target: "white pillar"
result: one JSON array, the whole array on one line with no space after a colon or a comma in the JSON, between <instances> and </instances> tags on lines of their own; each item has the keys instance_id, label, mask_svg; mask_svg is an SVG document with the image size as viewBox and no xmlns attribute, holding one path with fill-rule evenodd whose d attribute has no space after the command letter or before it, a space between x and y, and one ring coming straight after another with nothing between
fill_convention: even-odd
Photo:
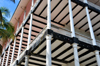
<instances>
[{"instance_id":1,"label":"white pillar","mask_svg":"<svg viewBox=\"0 0 100 66\"><path fill-rule=\"evenodd\" d=\"M29 50L29 45L31 41L31 36L32 26L32 22L33 14L31 14L30 17L30 21L29 30L28 41L27 46L27 50Z\"/></svg>"},{"instance_id":2,"label":"white pillar","mask_svg":"<svg viewBox=\"0 0 100 66\"><path fill-rule=\"evenodd\" d=\"M95 51L95 55L97 60L98 66L100 66L100 60L99 51Z\"/></svg>"},{"instance_id":3,"label":"white pillar","mask_svg":"<svg viewBox=\"0 0 100 66\"><path fill-rule=\"evenodd\" d=\"M93 30L90 17L88 9L88 7L85 7L87 16L89 28L90 29L90 33L92 40L93 45L97 45L96 42L95 36ZM99 66L100 66L100 58L98 52L99 51L95 51L97 61L98 65ZM87 3L87 0L84 0L85 3Z\"/></svg>"},{"instance_id":4,"label":"white pillar","mask_svg":"<svg viewBox=\"0 0 100 66\"><path fill-rule=\"evenodd\" d=\"M34 0L32 0L31 7L31 11L34 4Z\"/></svg>"},{"instance_id":5,"label":"white pillar","mask_svg":"<svg viewBox=\"0 0 100 66\"><path fill-rule=\"evenodd\" d=\"M75 37L75 33L74 26L73 15L72 11L71 0L67 1L69 2L69 9L70 21L71 32L73 33L71 33L72 35L70 36Z\"/></svg>"},{"instance_id":6,"label":"white pillar","mask_svg":"<svg viewBox=\"0 0 100 66\"><path fill-rule=\"evenodd\" d=\"M46 38L46 66L52 66L51 61L51 35L47 35ZM47 0L48 7L47 8L47 29L51 29L51 0Z\"/></svg>"},{"instance_id":7,"label":"white pillar","mask_svg":"<svg viewBox=\"0 0 100 66\"><path fill-rule=\"evenodd\" d=\"M22 43L23 35L24 27L22 27L21 34L19 47L17 60L19 60L19 56L21 52Z\"/></svg>"},{"instance_id":8,"label":"white pillar","mask_svg":"<svg viewBox=\"0 0 100 66\"><path fill-rule=\"evenodd\" d=\"M30 18L30 23L29 30L28 41L27 46L27 50L29 50L29 45L31 41L31 35L32 25L32 21L33 15L31 13ZM29 56L27 54L25 57L25 66L29 66L28 65Z\"/></svg>"},{"instance_id":9,"label":"white pillar","mask_svg":"<svg viewBox=\"0 0 100 66\"><path fill-rule=\"evenodd\" d=\"M29 50L29 45L31 41L31 34L32 28L32 24L33 20L32 22L33 16L32 12L31 14L30 17L30 23L29 30L28 41L27 46L27 50ZM28 66L29 59L29 55L26 55L25 58L25 66ZM34 0L32 0L31 7L31 11L32 11L33 3L34 5Z\"/></svg>"},{"instance_id":10,"label":"white pillar","mask_svg":"<svg viewBox=\"0 0 100 66\"><path fill-rule=\"evenodd\" d=\"M29 58L29 56L27 54L25 57L25 66L28 66Z\"/></svg>"},{"instance_id":11,"label":"white pillar","mask_svg":"<svg viewBox=\"0 0 100 66\"><path fill-rule=\"evenodd\" d=\"M29 45L31 41L31 34L32 28L32 24L33 20L32 22L33 16L33 14L31 12L30 19L30 23L29 30L28 41L27 46L27 50L29 50ZM32 0L31 10L32 12L32 8L34 1L35 0Z\"/></svg>"},{"instance_id":12,"label":"white pillar","mask_svg":"<svg viewBox=\"0 0 100 66\"><path fill-rule=\"evenodd\" d=\"M47 0L48 7L47 10L47 29L51 29L51 0Z\"/></svg>"},{"instance_id":13,"label":"white pillar","mask_svg":"<svg viewBox=\"0 0 100 66\"><path fill-rule=\"evenodd\" d=\"M94 46L95 44L96 46L96 42L93 30L90 17L89 14L88 7L85 7L86 12L87 16L88 22L89 27L92 40ZM87 0L84 0L85 3L87 3Z\"/></svg>"},{"instance_id":14,"label":"white pillar","mask_svg":"<svg viewBox=\"0 0 100 66\"><path fill-rule=\"evenodd\" d=\"M75 37L75 32L74 25L73 16L72 9L71 0L68 1L69 5L69 9L70 21L71 33L72 31L71 36L71 37ZM77 48L77 44L75 43L73 43L74 56L74 60L75 66L80 66L79 63L78 53Z\"/></svg>"},{"instance_id":15,"label":"white pillar","mask_svg":"<svg viewBox=\"0 0 100 66\"><path fill-rule=\"evenodd\" d=\"M5 50L4 53L2 64L1 66L4 66L3 63L4 65L4 61L6 52Z\"/></svg>"},{"instance_id":16,"label":"white pillar","mask_svg":"<svg viewBox=\"0 0 100 66\"><path fill-rule=\"evenodd\" d=\"M32 21L33 15L31 13L30 18L30 23L29 30L28 41L27 46L27 50L29 50L29 45L31 41L31 35L32 25ZM28 65L29 56L27 54L25 57L25 66L29 66Z\"/></svg>"},{"instance_id":17,"label":"white pillar","mask_svg":"<svg viewBox=\"0 0 100 66\"><path fill-rule=\"evenodd\" d=\"M8 66L8 63L10 51L11 45L9 45L8 53L7 56L6 65L4 66Z\"/></svg>"},{"instance_id":18,"label":"white pillar","mask_svg":"<svg viewBox=\"0 0 100 66\"><path fill-rule=\"evenodd\" d=\"M47 45L46 50L46 66L52 66L51 63L51 35L47 35L46 38L47 41L46 42Z\"/></svg>"},{"instance_id":19,"label":"white pillar","mask_svg":"<svg viewBox=\"0 0 100 66\"><path fill-rule=\"evenodd\" d=\"M14 54L16 42L16 36L14 40L13 50L11 60L11 64L13 62Z\"/></svg>"},{"instance_id":20,"label":"white pillar","mask_svg":"<svg viewBox=\"0 0 100 66\"><path fill-rule=\"evenodd\" d=\"M73 44L74 54L74 58L75 66L80 66L79 63L78 53L77 48L77 44L75 43Z\"/></svg>"},{"instance_id":21,"label":"white pillar","mask_svg":"<svg viewBox=\"0 0 100 66\"><path fill-rule=\"evenodd\" d=\"M24 29L24 26L23 26L21 31L21 35L19 48L17 59L18 60L19 60L19 56L21 52L22 42ZM26 11L24 11L24 15L23 20L24 21L26 15Z\"/></svg>"}]
</instances>

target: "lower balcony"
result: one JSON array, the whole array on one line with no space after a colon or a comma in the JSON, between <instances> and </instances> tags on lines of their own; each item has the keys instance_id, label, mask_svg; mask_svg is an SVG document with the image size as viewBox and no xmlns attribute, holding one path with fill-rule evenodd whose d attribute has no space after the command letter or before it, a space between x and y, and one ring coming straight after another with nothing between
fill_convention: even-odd
<instances>
[{"instance_id":1,"label":"lower balcony","mask_svg":"<svg viewBox=\"0 0 100 66\"><path fill-rule=\"evenodd\" d=\"M91 44L92 40L88 37L84 35L81 35L77 32L76 31L77 38L76 38L78 40L73 40L76 39L74 38L70 37L71 33L68 29L62 28L52 25L52 29L51 30L47 30L47 28L45 27L34 40L30 43L29 47L29 51L23 50L22 54L21 52L18 62L15 58L15 60L12 64L12 66L14 66L16 64L16 60L21 66L24 66L25 64L25 56L28 52L29 56L29 64L27 65L32 66L46 66L46 37L45 39L46 35L50 35L48 34L52 35L51 45L52 61L52 66L74 66L74 59L73 46L72 46L74 42L75 41L77 44L78 42L78 48L77 46L78 51L78 55L80 64L80 66L97 66L97 63L94 51L99 50L100 50L99 46L94 46Z\"/></svg>"}]
</instances>

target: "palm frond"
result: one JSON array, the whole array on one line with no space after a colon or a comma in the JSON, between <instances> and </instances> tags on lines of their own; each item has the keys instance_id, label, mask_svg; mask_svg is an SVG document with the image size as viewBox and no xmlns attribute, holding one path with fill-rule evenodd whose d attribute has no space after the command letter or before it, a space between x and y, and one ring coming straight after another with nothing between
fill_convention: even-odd
<instances>
[{"instance_id":1,"label":"palm frond","mask_svg":"<svg viewBox=\"0 0 100 66\"><path fill-rule=\"evenodd\" d=\"M2 49L2 45L0 43L0 54L1 56Z\"/></svg>"},{"instance_id":2,"label":"palm frond","mask_svg":"<svg viewBox=\"0 0 100 66\"><path fill-rule=\"evenodd\" d=\"M9 39L13 39L13 41L15 37L14 34L14 27L9 23L4 23L4 26L6 27L1 27L0 30L0 35L3 42L3 44Z\"/></svg>"},{"instance_id":3,"label":"palm frond","mask_svg":"<svg viewBox=\"0 0 100 66\"><path fill-rule=\"evenodd\" d=\"M7 20L8 21L4 16L0 22L0 28L4 28L5 27L4 24L6 24Z\"/></svg>"},{"instance_id":4,"label":"palm frond","mask_svg":"<svg viewBox=\"0 0 100 66\"><path fill-rule=\"evenodd\" d=\"M2 13L0 9L0 20L2 23Z\"/></svg>"},{"instance_id":5,"label":"palm frond","mask_svg":"<svg viewBox=\"0 0 100 66\"><path fill-rule=\"evenodd\" d=\"M0 37L1 35L3 42L2 40L3 44L9 39L13 39L13 41L15 36L14 35L14 26L9 22L5 22L7 21L6 18L3 18L2 22L0 24Z\"/></svg>"},{"instance_id":6,"label":"palm frond","mask_svg":"<svg viewBox=\"0 0 100 66\"><path fill-rule=\"evenodd\" d=\"M8 21L6 18L7 17L11 16L10 15L10 13L8 9L4 7L0 7L0 40L2 40L2 44L6 44L4 43L8 41L8 39L13 39L13 41L15 36L14 35L14 26L9 22Z\"/></svg>"},{"instance_id":7,"label":"palm frond","mask_svg":"<svg viewBox=\"0 0 100 66\"><path fill-rule=\"evenodd\" d=\"M11 0L11 1L15 3L15 0Z\"/></svg>"},{"instance_id":8,"label":"palm frond","mask_svg":"<svg viewBox=\"0 0 100 66\"><path fill-rule=\"evenodd\" d=\"M4 16L9 17L10 15L10 11L5 7L0 7L1 13L2 11L2 16Z\"/></svg>"},{"instance_id":9,"label":"palm frond","mask_svg":"<svg viewBox=\"0 0 100 66\"><path fill-rule=\"evenodd\" d=\"M9 22L4 22L3 26L5 26L3 28L7 31L9 35L8 37L12 38L10 36L12 36L14 32L14 26Z\"/></svg>"},{"instance_id":10,"label":"palm frond","mask_svg":"<svg viewBox=\"0 0 100 66\"><path fill-rule=\"evenodd\" d=\"M8 35L7 31L3 29L0 29L0 34L2 41L3 44L7 41Z\"/></svg>"}]
</instances>

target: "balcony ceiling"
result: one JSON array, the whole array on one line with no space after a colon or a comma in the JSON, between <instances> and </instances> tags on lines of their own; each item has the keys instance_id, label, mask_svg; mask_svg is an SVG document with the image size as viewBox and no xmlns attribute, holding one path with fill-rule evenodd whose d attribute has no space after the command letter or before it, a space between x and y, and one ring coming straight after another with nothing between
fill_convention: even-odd
<instances>
[{"instance_id":1,"label":"balcony ceiling","mask_svg":"<svg viewBox=\"0 0 100 66\"><path fill-rule=\"evenodd\" d=\"M57 0L52 0L51 3L51 18L52 24L54 24L62 26L69 25L70 24L69 13L69 8L67 0L59 0L55 1ZM74 26L80 30L84 30L85 32L89 32L88 22L87 19L86 15L85 8L73 2L72 3L73 16L74 22ZM37 8L34 12L34 17L38 17L38 20L44 22L44 21L42 20L47 18L47 2L48 1L44 0L40 2ZM94 32L96 36L100 36L100 14L95 12L91 10L89 10L89 12L93 28Z\"/></svg>"}]
</instances>

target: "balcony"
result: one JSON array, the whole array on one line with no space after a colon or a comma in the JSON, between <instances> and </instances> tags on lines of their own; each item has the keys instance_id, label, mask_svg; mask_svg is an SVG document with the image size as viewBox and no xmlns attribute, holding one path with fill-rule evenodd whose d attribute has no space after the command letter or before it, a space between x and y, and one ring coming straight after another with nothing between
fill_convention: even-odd
<instances>
[{"instance_id":1,"label":"balcony","mask_svg":"<svg viewBox=\"0 0 100 66\"><path fill-rule=\"evenodd\" d=\"M77 46L79 61L81 66L94 66L98 65L94 51L100 51L100 18L99 20L100 14L100 10L88 4L87 6L87 4L80 1L72 0L71 5L72 3L72 9L74 25L75 33L76 37L72 37L72 32L70 26L71 26L70 21L69 5L67 0L51 0L51 25L52 25L50 30L47 29L47 0L37 0L33 7L32 6L32 11L30 11L28 15L19 28L15 35L16 35L16 42L12 42L12 41L9 43L10 45L11 46L8 60L9 60L8 65L12 64L11 65L13 66L17 64L20 64L21 66L25 65L25 56L28 55L29 55L29 66L33 65L45 66L46 64L46 37L47 35L51 35L52 36L51 43L51 47L52 61L52 66L56 66L54 65L60 66L64 64L69 64L69 66L74 65L74 59L73 44L74 42L78 43L78 48ZM98 45L93 45L93 39L92 39L90 34L91 32L89 29L88 21L85 7L88 7L90 18L92 25L91 25L93 29L94 35L96 38L96 44ZM6 59L8 56L9 44L7 48L6 47L6 52L2 54L2 62L4 56L6 57L4 60L4 64L6 63ZM13 51L14 48L15 50L14 55L13 62L11 63ZM29 44L29 50L27 50L27 44L28 46ZM30 36L30 43L28 44L29 41L29 34ZM18 59L18 54L20 48L19 58ZM31 28L30 26L32 25L32 30L29 29ZM32 23L31 25L31 21L32 19ZM14 47L15 45L15 49Z\"/></svg>"}]
</instances>

